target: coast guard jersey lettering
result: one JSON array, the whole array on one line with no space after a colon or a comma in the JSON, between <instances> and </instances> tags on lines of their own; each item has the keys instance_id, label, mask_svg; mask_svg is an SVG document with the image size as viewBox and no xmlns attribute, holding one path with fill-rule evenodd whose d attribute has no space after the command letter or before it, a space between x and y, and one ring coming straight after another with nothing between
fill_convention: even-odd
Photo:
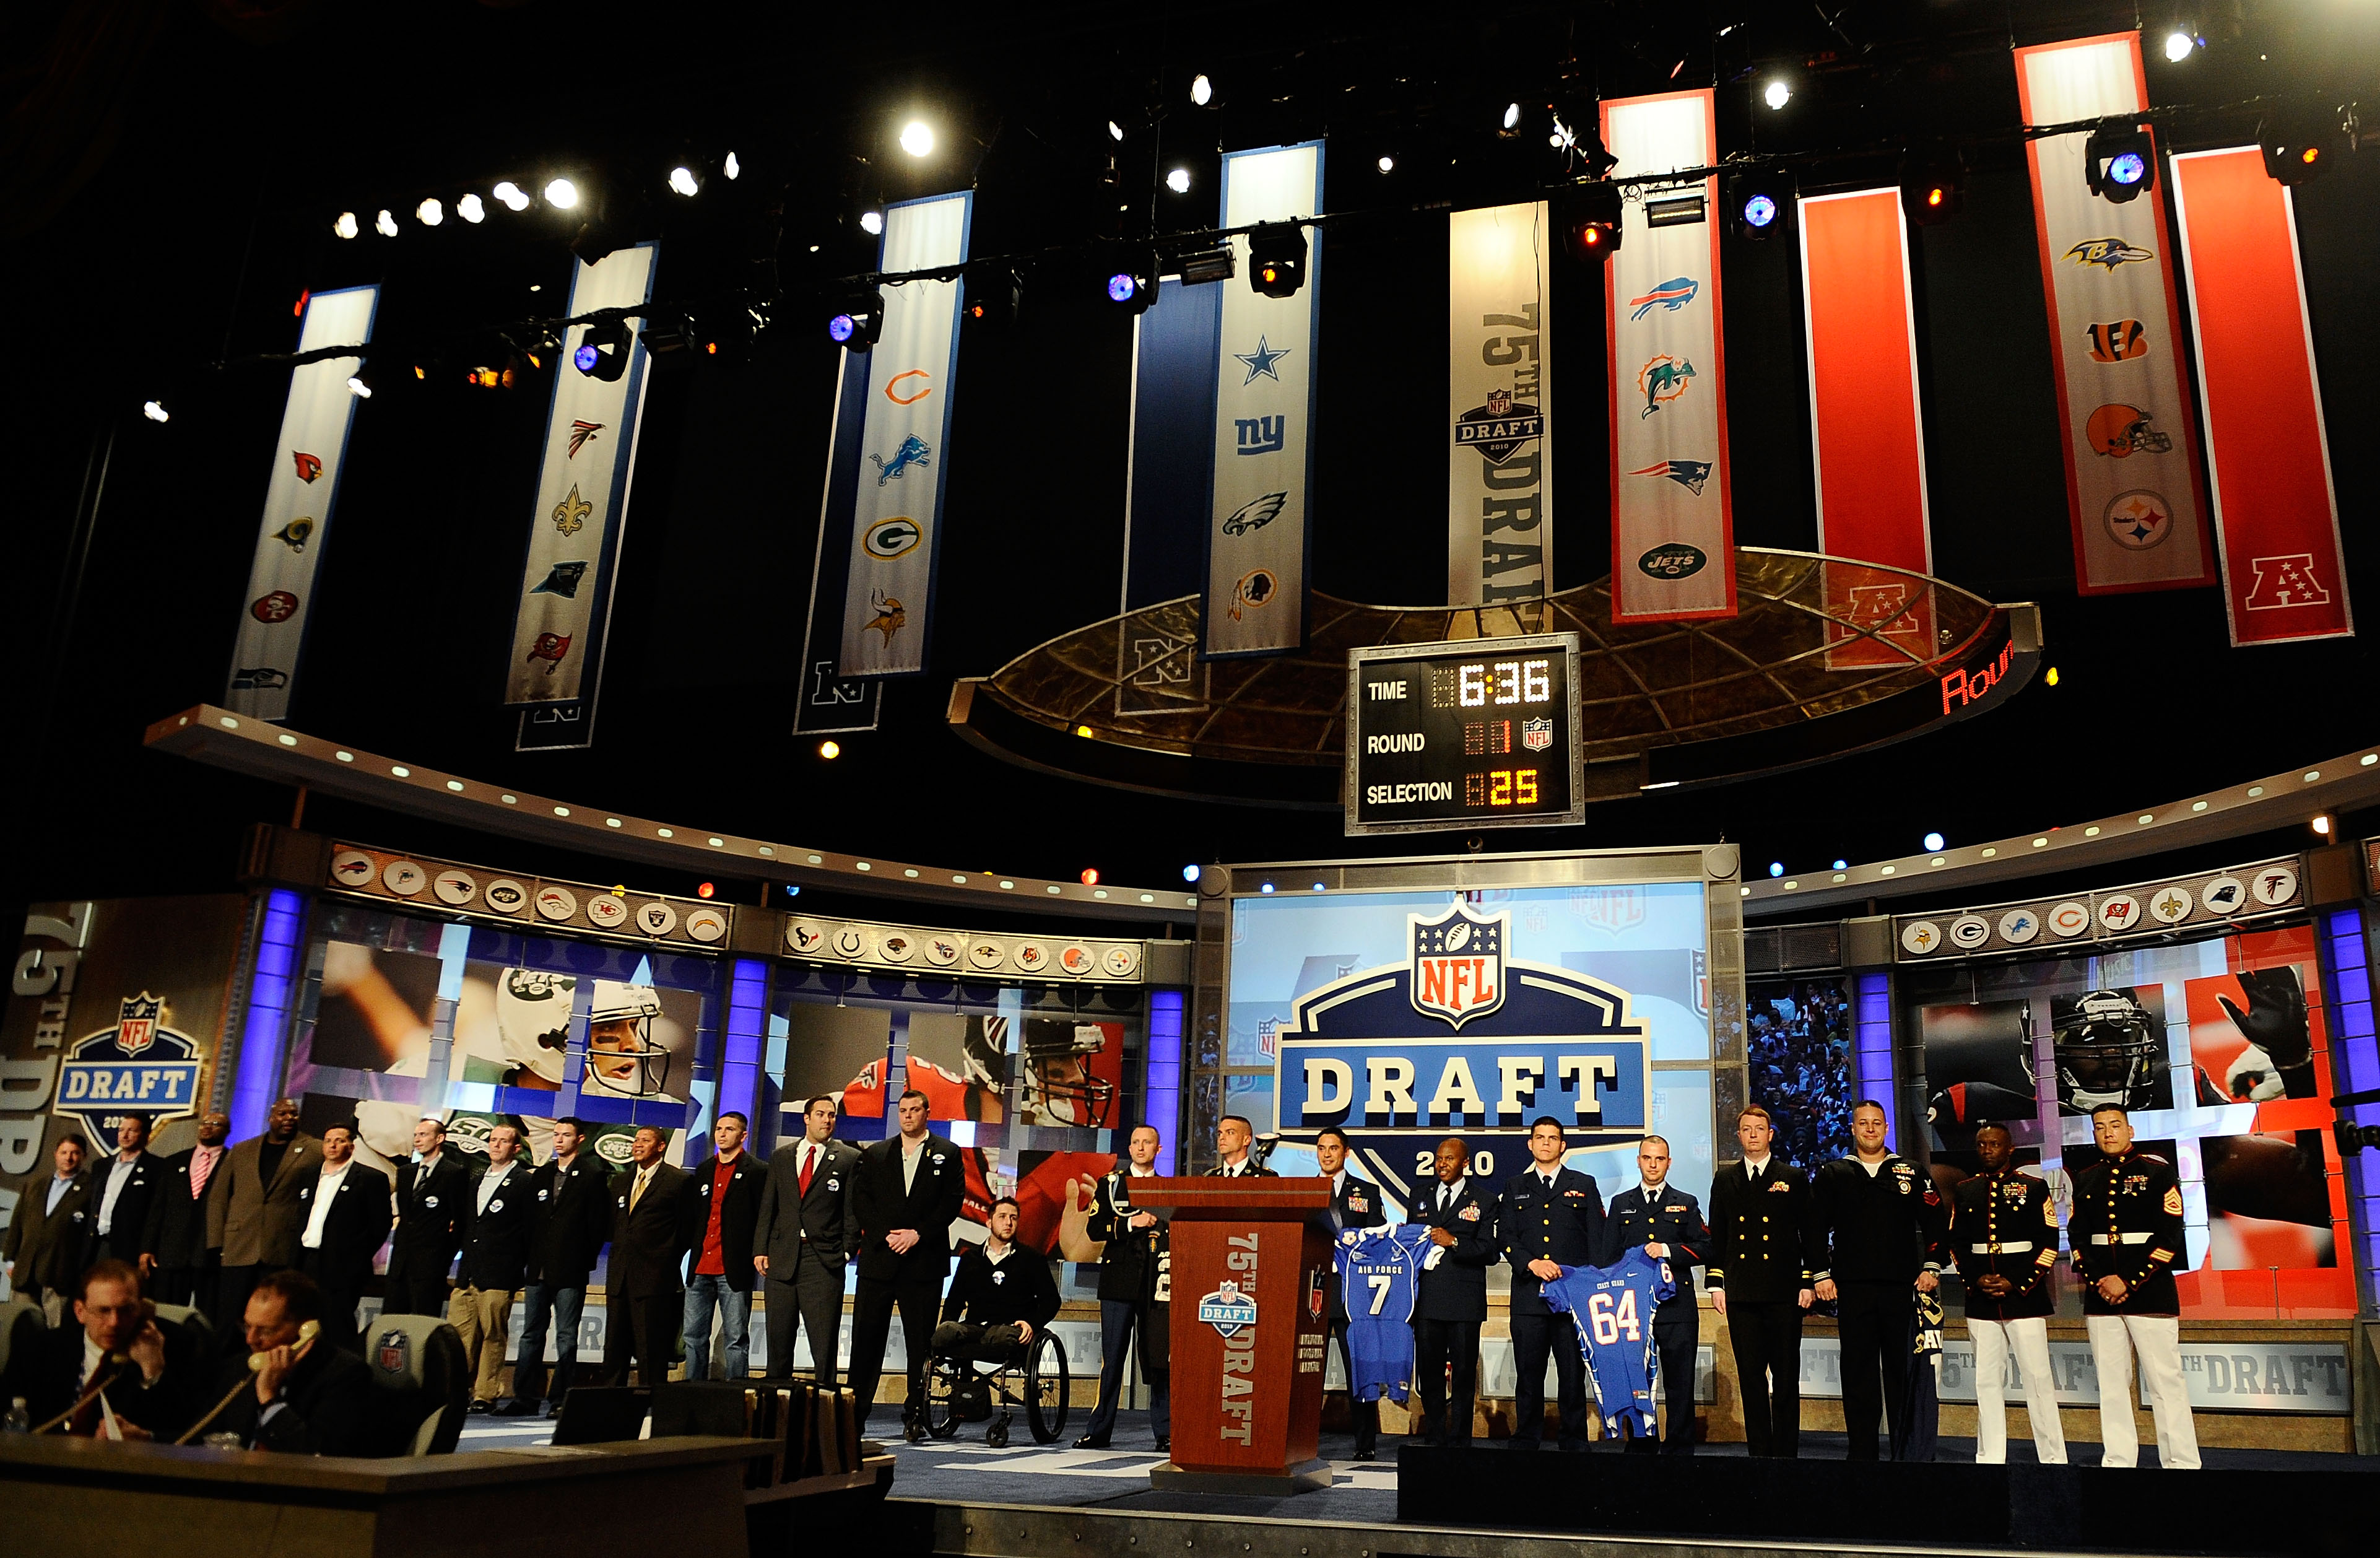
<instances>
[{"instance_id":1,"label":"coast guard jersey lettering","mask_svg":"<svg viewBox=\"0 0 2380 1558\"><path fill-rule=\"evenodd\" d=\"M1541 1284L1548 1308L1573 1316L1604 1417L1615 1429L1624 1423L1635 1438L1652 1438L1656 1432L1652 1384L1656 1351L1652 1322L1659 1304L1674 1295L1677 1288L1668 1261L1649 1257L1640 1246L1608 1268L1561 1267L1560 1280Z\"/></svg>"},{"instance_id":2,"label":"coast guard jersey lettering","mask_svg":"<svg viewBox=\"0 0 2380 1558\"><path fill-rule=\"evenodd\" d=\"M1415 1342L1410 1321L1421 1263L1430 1246L1426 1226L1406 1223L1398 1227L1344 1231L1333 1248L1347 1319L1346 1345L1353 1375L1349 1383L1354 1401L1376 1402L1385 1393L1399 1403L1406 1400L1415 1369Z\"/></svg>"}]
</instances>

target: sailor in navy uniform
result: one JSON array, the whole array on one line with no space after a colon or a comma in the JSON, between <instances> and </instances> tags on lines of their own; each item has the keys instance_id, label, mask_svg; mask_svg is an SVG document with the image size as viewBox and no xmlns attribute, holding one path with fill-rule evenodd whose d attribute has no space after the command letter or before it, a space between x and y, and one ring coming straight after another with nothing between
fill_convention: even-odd
<instances>
[{"instance_id":1,"label":"sailor in navy uniform","mask_svg":"<svg viewBox=\"0 0 2380 1558\"><path fill-rule=\"evenodd\" d=\"M1346 1166L1351 1148L1346 1135L1336 1127L1325 1127L1316 1138L1318 1172L1332 1183L1332 1199L1329 1216L1334 1235L1346 1229L1376 1227L1392 1221L1378 1186L1355 1176ZM1355 1432L1354 1460L1370 1461L1376 1459L1378 1427L1378 1403L1361 1401L1353 1386L1355 1376L1347 1339L1348 1320L1341 1282L1334 1278L1327 1284L1330 1300L1330 1333L1340 1351L1342 1364L1350 1383L1351 1414Z\"/></svg>"},{"instance_id":2,"label":"sailor in navy uniform","mask_svg":"<svg viewBox=\"0 0 2380 1558\"><path fill-rule=\"evenodd\" d=\"M1653 1324L1667 1417L1658 1448L1663 1454L1692 1455L1695 1441L1694 1369L1699 1322L1691 1268L1707 1261L1710 1239L1696 1198L1667 1182L1671 1158L1666 1138L1654 1135L1645 1138L1638 1153L1640 1185L1616 1195L1609 1207L1615 1256L1642 1246L1653 1258L1669 1261L1677 1285L1674 1295L1658 1307ZM1651 1452L1653 1441L1631 1439L1626 1448Z\"/></svg>"},{"instance_id":3,"label":"sailor in navy uniform","mask_svg":"<svg viewBox=\"0 0 2380 1558\"><path fill-rule=\"evenodd\" d=\"M1533 1163L1506 1185L1499 1227L1504 1253L1513 1269L1510 1320L1516 1369L1514 1448L1536 1448L1542 1441L1544 1373L1549 1353L1555 1362L1560 1409L1559 1448L1569 1450L1586 1448L1585 1358L1570 1317L1555 1315L1542 1297L1540 1282L1559 1279L1559 1266L1604 1266L1611 1254L1603 1203L1594 1177L1562 1165L1566 1144L1560 1122L1542 1115L1533 1123L1528 1139Z\"/></svg>"},{"instance_id":4,"label":"sailor in navy uniform","mask_svg":"<svg viewBox=\"0 0 2380 1558\"><path fill-rule=\"evenodd\" d=\"M1706 1276L1715 1309L1727 1322L1740 1383L1748 1454L1792 1459L1798 1453L1801 1345L1803 1316L1815 1298L1810 1260L1812 1199L1806 1175L1770 1153L1774 1127L1767 1109L1754 1103L1741 1111L1736 1128L1742 1159L1719 1168L1712 1182L1712 1250Z\"/></svg>"}]
</instances>

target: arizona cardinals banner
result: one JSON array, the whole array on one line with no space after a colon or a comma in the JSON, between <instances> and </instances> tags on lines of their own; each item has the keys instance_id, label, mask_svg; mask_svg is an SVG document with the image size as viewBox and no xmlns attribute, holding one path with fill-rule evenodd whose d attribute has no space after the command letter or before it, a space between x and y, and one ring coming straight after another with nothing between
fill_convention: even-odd
<instances>
[{"instance_id":1,"label":"arizona cardinals banner","mask_svg":"<svg viewBox=\"0 0 2380 1558\"><path fill-rule=\"evenodd\" d=\"M286 717L310 611L312 588L334 507L357 400L348 384L362 364L360 355L308 362L294 369L224 703L237 712L273 722ZM369 344L377 304L377 285L311 295L307 302L297 349L301 353L333 346Z\"/></svg>"},{"instance_id":2,"label":"arizona cardinals banner","mask_svg":"<svg viewBox=\"0 0 2380 1558\"><path fill-rule=\"evenodd\" d=\"M1623 209L1622 242L1606 264L1612 467L1612 594L1614 621L1650 621L1729 616L1736 610L1721 332L1716 176L1634 188ZM1604 102L1600 128L1618 178L1708 166L1716 142L1713 92L1700 90Z\"/></svg>"},{"instance_id":3,"label":"arizona cardinals banner","mask_svg":"<svg viewBox=\"0 0 2380 1558\"><path fill-rule=\"evenodd\" d=\"M2198 374L2231 640L2234 646L2353 635L2323 406L2303 289L2290 189L2267 176L2259 147L2175 155L2170 164L2192 306Z\"/></svg>"},{"instance_id":4,"label":"arizona cardinals banner","mask_svg":"<svg viewBox=\"0 0 2380 1558\"><path fill-rule=\"evenodd\" d=\"M1550 577L1550 447L1545 433L1549 409L1549 229L1545 201L1453 213L1449 224L1449 532L1448 603L1475 605L1534 600L1547 594Z\"/></svg>"},{"instance_id":5,"label":"arizona cardinals banner","mask_svg":"<svg viewBox=\"0 0 2380 1558\"><path fill-rule=\"evenodd\" d=\"M2045 287L2058 370L2058 384L2079 588L2084 594L2187 587L2212 582L2191 410L2178 358L2180 325L2162 201L2153 195L2119 204L2092 194L2085 178L2085 130L2028 141ZM2027 125L2055 125L2140 112L2148 107L2137 33L2125 32L2016 50L2021 110Z\"/></svg>"}]
</instances>

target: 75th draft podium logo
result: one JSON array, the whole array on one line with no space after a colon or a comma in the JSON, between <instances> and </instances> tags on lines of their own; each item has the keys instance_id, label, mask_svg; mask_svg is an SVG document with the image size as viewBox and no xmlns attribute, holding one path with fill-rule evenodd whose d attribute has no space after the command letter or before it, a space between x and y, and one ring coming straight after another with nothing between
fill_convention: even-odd
<instances>
[{"instance_id":1,"label":"75th draft podium logo","mask_svg":"<svg viewBox=\"0 0 2380 1558\"><path fill-rule=\"evenodd\" d=\"M126 1115L143 1115L153 1131L164 1121L194 1114L203 1064L194 1038L165 1025L164 1000L144 992L120 1001L116 1025L90 1034L74 1044L61 1068L56 1113L79 1120L92 1140L112 1144L117 1122Z\"/></svg>"}]
</instances>

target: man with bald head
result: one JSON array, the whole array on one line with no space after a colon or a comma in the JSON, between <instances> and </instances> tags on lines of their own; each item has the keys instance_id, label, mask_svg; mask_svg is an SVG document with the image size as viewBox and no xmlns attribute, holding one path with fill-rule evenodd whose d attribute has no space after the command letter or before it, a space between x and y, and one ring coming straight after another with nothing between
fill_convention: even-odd
<instances>
[{"instance_id":1,"label":"man with bald head","mask_svg":"<svg viewBox=\"0 0 2380 1558\"><path fill-rule=\"evenodd\" d=\"M281 1098L270 1107L265 1133L235 1145L218 1165L207 1205L207 1246L220 1251L217 1310L225 1317L243 1316L249 1295L262 1275L298 1264L301 1234L310 1208L299 1199L298 1191L322 1162L321 1141L298 1129L299 1111L295 1099Z\"/></svg>"},{"instance_id":2,"label":"man with bald head","mask_svg":"<svg viewBox=\"0 0 2380 1558\"><path fill-rule=\"evenodd\" d=\"M1468 1446L1472 1441L1481 1324L1487 1315L1486 1273L1500 1258L1498 1196L1486 1181L1471 1174L1472 1154L1463 1138L1450 1137L1439 1143L1434 1157L1434 1181L1416 1190L1410 1217L1427 1228L1434 1254L1418 1275L1412 1319L1415 1333L1416 1386L1424 1407L1418 1433L1429 1444Z\"/></svg>"}]
</instances>

